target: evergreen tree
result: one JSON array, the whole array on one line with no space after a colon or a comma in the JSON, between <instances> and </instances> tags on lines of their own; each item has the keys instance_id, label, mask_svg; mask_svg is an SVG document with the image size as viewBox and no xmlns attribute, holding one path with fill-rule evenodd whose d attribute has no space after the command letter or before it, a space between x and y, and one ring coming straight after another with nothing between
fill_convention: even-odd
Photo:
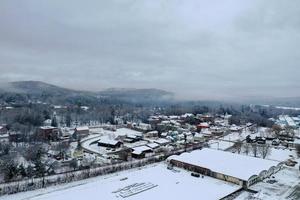
<instances>
[{"instance_id":1,"label":"evergreen tree","mask_svg":"<svg viewBox=\"0 0 300 200\"><path fill-rule=\"evenodd\" d=\"M56 127L58 126L56 116L53 116L51 123L51 126Z\"/></svg>"}]
</instances>

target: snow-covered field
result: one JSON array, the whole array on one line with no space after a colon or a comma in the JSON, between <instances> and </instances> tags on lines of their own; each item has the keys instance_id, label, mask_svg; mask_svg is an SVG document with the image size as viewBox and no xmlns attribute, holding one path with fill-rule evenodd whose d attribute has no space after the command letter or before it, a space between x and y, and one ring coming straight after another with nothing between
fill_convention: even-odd
<instances>
[{"instance_id":1,"label":"snow-covered field","mask_svg":"<svg viewBox=\"0 0 300 200\"><path fill-rule=\"evenodd\" d=\"M133 200L137 200L170 199L174 200L191 199L217 200L241 188L237 185L229 183L208 177L201 178L192 177L189 172L182 170L168 170L166 164L160 163L137 170L131 170L103 177L99 177L88 180L40 190L33 191L0 197L0 200L67 200L97 199L106 200L120 199Z\"/></svg>"}]
</instances>

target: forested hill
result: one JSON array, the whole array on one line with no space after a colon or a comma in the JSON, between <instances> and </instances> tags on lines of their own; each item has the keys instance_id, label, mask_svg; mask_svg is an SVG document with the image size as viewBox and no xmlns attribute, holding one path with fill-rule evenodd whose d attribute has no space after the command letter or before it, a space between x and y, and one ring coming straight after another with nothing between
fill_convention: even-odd
<instances>
[{"instance_id":1,"label":"forested hill","mask_svg":"<svg viewBox=\"0 0 300 200\"><path fill-rule=\"evenodd\" d=\"M97 92L83 91L70 89L61 87L43 82L37 81L21 81L17 82L13 82L2 84L0 87L0 102L13 103L35 102L38 101L48 103L53 103L66 104L70 103L91 104L106 102L143 103L156 102L162 102L170 100L173 98L173 94L169 92L161 90L155 89L110 89Z\"/></svg>"}]
</instances>

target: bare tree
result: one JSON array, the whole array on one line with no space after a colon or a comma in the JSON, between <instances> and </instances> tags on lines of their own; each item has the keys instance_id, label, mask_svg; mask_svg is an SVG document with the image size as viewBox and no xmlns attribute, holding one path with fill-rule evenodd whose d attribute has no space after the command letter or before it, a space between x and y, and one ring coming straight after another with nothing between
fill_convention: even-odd
<instances>
[{"instance_id":1,"label":"bare tree","mask_svg":"<svg viewBox=\"0 0 300 200\"><path fill-rule=\"evenodd\" d=\"M252 143L251 145L251 149L254 156L255 157L257 157L258 149L258 147L256 143Z\"/></svg>"},{"instance_id":2,"label":"bare tree","mask_svg":"<svg viewBox=\"0 0 300 200\"><path fill-rule=\"evenodd\" d=\"M268 154L269 155L271 153L271 149L269 145L261 145L261 147L260 145L258 149L260 153L260 155L261 155L264 160Z\"/></svg>"},{"instance_id":3,"label":"bare tree","mask_svg":"<svg viewBox=\"0 0 300 200\"><path fill-rule=\"evenodd\" d=\"M282 129L278 124L277 126L276 124L272 126L272 131L274 131L276 135L280 135L279 134L282 130Z\"/></svg>"},{"instance_id":4,"label":"bare tree","mask_svg":"<svg viewBox=\"0 0 300 200\"><path fill-rule=\"evenodd\" d=\"M297 144L296 147L296 151L299 158L300 156L300 144Z\"/></svg>"},{"instance_id":5,"label":"bare tree","mask_svg":"<svg viewBox=\"0 0 300 200\"><path fill-rule=\"evenodd\" d=\"M250 144L249 143L245 143L243 146L244 152L247 156L248 155L250 151Z\"/></svg>"},{"instance_id":6,"label":"bare tree","mask_svg":"<svg viewBox=\"0 0 300 200\"><path fill-rule=\"evenodd\" d=\"M70 144L67 142L59 142L54 148L55 150L59 152L59 156L64 160L65 158L66 152L68 149Z\"/></svg>"},{"instance_id":7,"label":"bare tree","mask_svg":"<svg viewBox=\"0 0 300 200\"><path fill-rule=\"evenodd\" d=\"M237 140L234 144L233 148L234 147L237 151L239 155L241 152L242 146L243 144L241 140Z\"/></svg>"}]
</instances>

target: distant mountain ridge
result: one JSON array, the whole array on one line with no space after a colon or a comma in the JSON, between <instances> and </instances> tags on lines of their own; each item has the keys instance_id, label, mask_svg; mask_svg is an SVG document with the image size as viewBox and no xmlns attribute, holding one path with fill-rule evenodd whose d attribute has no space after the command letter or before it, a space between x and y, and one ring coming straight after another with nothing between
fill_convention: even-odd
<instances>
[{"instance_id":1,"label":"distant mountain ridge","mask_svg":"<svg viewBox=\"0 0 300 200\"><path fill-rule=\"evenodd\" d=\"M15 89L14 92L27 93L43 93L43 92L55 94L64 94L72 92L76 92L76 91L69 89L46 83L39 81L20 81L16 82L10 82L11 86Z\"/></svg>"},{"instance_id":2,"label":"distant mountain ridge","mask_svg":"<svg viewBox=\"0 0 300 200\"><path fill-rule=\"evenodd\" d=\"M131 88L111 88L96 92L85 91L70 89L39 81L15 81L17 82L1 83L0 86L0 103L10 101L17 96L19 102L26 101L40 101L54 103L82 102L85 103L98 102L102 100L127 102L132 103L153 103L162 102L173 103L175 98L173 93L164 90L152 88L141 89ZM238 103L246 104L265 105L300 107L300 97L278 97L274 98L270 97L249 97L242 100L231 101L227 101L220 99L219 102ZM190 100L194 102L198 100ZM214 100L206 100L210 102Z\"/></svg>"},{"instance_id":3,"label":"distant mountain ridge","mask_svg":"<svg viewBox=\"0 0 300 200\"><path fill-rule=\"evenodd\" d=\"M133 103L155 101L162 101L173 98L173 93L162 90L156 89L137 89L129 88L131 89L123 88L113 88L97 92L83 91L78 90L70 89L39 81L18 81L14 82L7 83L0 85L0 94L18 94L27 96L25 97L31 99L54 102L57 99L59 99L61 103L65 99L75 98L80 98L84 99L89 98L89 100L95 101L100 98L107 99L111 99L131 102Z\"/></svg>"}]
</instances>

